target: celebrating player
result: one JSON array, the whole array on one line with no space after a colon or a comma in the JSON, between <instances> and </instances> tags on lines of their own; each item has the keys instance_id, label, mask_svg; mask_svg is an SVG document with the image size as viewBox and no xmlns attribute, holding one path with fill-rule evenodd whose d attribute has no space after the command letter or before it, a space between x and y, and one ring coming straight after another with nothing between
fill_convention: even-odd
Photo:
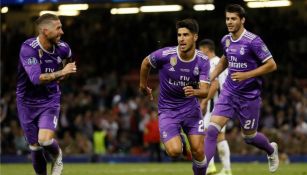
<instances>
[{"instance_id":1,"label":"celebrating player","mask_svg":"<svg viewBox=\"0 0 307 175\"><path fill-rule=\"evenodd\" d=\"M205 141L205 153L207 161L211 160L215 153L218 134L225 125L229 119L239 119L243 137L246 143L254 146L267 152L269 164L269 171L274 173L277 169L279 164L278 153L278 147L275 142L269 143L267 137L257 131L260 111L261 97L260 97L262 81L260 76L276 70L277 68L276 64L269 50L260 37L248 31L244 28L245 16L245 12L244 8L237 4L227 5L225 12L226 16L226 25L230 34L225 35L221 41L223 48L224 54L221 58L218 65L211 74L210 79L213 80L223 71L228 67L229 73L225 81L223 88L218 100L214 107L212 114Z\"/></svg>"},{"instance_id":2,"label":"celebrating player","mask_svg":"<svg viewBox=\"0 0 307 175\"><path fill-rule=\"evenodd\" d=\"M203 99L201 102L201 108L203 112L205 129L206 131L208 128L214 105L217 101L219 95L226 78L228 74L228 70L226 68L218 77L218 79L212 80L207 98ZM231 175L230 156L230 151L228 143L226 139L225 138L225 134L226 126L224 126L218 136L217 151L218 149L219 156L221 161L223 165L223 169L221 171L218 175ZM204 39L199 42L199 50L203 52L204 54L208 56L210 64L210 73L212 72L218 63L220 59L220 58L216 56L215 51L215 42L209 39ZM208 165L207 174L211 174L216 172L216 168L214 162L214 157L213 157Z\"/></svg>"},{"instance_id":3,"label":"celebrating player","mask_svg":"<svg viewBox=\"0 0 307 175\"><path fill-rule=\"evenodd\" d=\"M46 167L47 163L44 155L44 151L48 153L52 159L52 166L51 175L60 175L63 169L62 154L60 147L54 137L60 110L60 96L61 94L58 83L61 80L67 75L76 73L77 69L74 61L69 63L62 69L64 62L71 57L71 50L67 43L61 41L60 38L64 34L60 20L56 15L50 14L44 14L37 19L36 23L39 33L38 37L31 38L27 40L21 45L20 56L18 67L18 75L16 97L19 120L30 148L31 152L33 167L37 175L46 175L47 173Z\"/></svg>"},{"instance_id":4,"label":"celebrating player","mask_svg":"<svg viewBox=\"0 0 307 175\"><path fill-rule=\"evenodd\" d=\"M153 98L152 93L152 89L147 86L147 81L151 66L159 70L160 88L158 107L160 137L165 146L167 154L171 157L177 157L181 155L182 151L182 141L180 135L181 127L187 135L190 145L193 158L193 170L195 175L201 175L205 174L205 166L206 162L204 158L203 146L204 142L204 127L198 97L206 98L209 87L209 71L210 67L208 59L205 55L196 49L196 42L198 38L198 23L193 19L187 19L177 22L176 26L177 30L177 36L178 46L166 47L153 52L143 60L140 73L140 90L144 95L148 95L152 101Z\"/></svg>"}]
</instances>

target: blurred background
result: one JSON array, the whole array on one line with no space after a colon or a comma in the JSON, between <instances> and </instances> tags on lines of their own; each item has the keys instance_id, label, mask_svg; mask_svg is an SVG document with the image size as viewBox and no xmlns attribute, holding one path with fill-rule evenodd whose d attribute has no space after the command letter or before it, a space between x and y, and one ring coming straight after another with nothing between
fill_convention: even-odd
<instances>
[{"instance_id":1,"label":"blurred background","mask_svg":"<svg viewBox=\"0 0 307 175\"><path fill-rule=\"evenodd\" d=\"M175 22L185 18L195 18L199 23L200 28L199 39L210 38L216 42L217 50L217 55L221 56L220 40L227 32L225 25L224 8L229 3L238 3L246 8L247 16L246 29L260 35L272 53L274 58L278 65L278 70L264 77L264 90L262 94L263 102L259 129L279 144L282 160L286 162L293 161L307 161L307 55L307 0L197 0L159 0L155 1L147 0L1 0L1 59L0 63L1 79L0 99L1 141L1 162L28 160L29 149L25 141L18 121L15 98L16 78L17 63L21 44L28 38L36 35L35 27L33 23L38 16L46 11L58 14L62 22L64 33L62 39L70 45L78 67L78 73L65 81L61 82L62 94L61 113L58 126L57 136L66 157L73 161L113 161L120 157L125 157L127 161L165 161L165 155L162 149L156 149L156 145L160 144L156 129L157 123L157 109L158 81L157 72L153 70L151 74L150 86L154 89L155 102L151 102L138 94L139 70L142 60L153 51L162 47L177 45ZM237 121L233 121L227 124L227 138L229 142L233 161L241 161L253 156L265 158L263 153L243 143ZM155 8L156 5L169 5L165 7L159 6ZM182 161L190 158L183 156Z\"/></svg>"}]
</instances>

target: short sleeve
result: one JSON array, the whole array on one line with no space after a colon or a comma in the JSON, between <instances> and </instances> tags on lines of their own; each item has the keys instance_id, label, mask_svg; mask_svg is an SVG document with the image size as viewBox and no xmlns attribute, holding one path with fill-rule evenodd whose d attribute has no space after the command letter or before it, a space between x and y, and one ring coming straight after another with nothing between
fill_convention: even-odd
<instances>
[{"instance_id":1,"label":"short sleeve","mask_svg":"<svg viewBox=\"0 0 307 175\"><path fill-rule=\"evenodd\" d=\"M210 64L208 59L202 59L202 64L200 66L199 81L202 82L206 83L210 83L210 78L209 74L210 68Z\"/></svg>"},{"instance_id":2,"label":"short sleeve","mask_svg":"<svg viewBox=\"0 0 307 175\"><path fill-rule=\"evenodd\" d=\"M257 37L257 38L253 40L251 44L251 48L253 52L262 63L266 62L268 59L272 58L272 55L265 44L260 37Z\"/></svg>"},{"instance_id":3,"label":"short sleeve","mask_svg":"<svg viewBox=\"0 0 307 175\"><path fill-rule=\"evenodd\" d=\"M163 59L162 55L163 49L158 49L160 50L157 50L148 55L149 61L152 67L155 68L159 69L162 65L163 63Z\"/></svg>"},{"instance_id":4,"label":"short sleeve","mask_svg":"<svg viewBox=\"0 0 307 175\"><path fill-rule=\"evenodd\" d=\"M40 82L39 77L41 73L40 63L39 60L37 52L33 48L28 45L24 43L21 48L20 53L20 62L22 66L23 66L31 82L35 85L39 84Z\"/></svg>"}]
</instances>

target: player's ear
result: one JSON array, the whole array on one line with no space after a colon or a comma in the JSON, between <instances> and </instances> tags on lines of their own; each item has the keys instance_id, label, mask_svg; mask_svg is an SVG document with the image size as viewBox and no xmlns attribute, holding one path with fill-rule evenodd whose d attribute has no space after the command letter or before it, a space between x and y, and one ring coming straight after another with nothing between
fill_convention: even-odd
<instances>
[{"instance_id":1,"label":"player's ear","mask_svg":"<svg viewBox=\"0 0 307 175\"><path fill-rule=\"evenodd\" d=\"M198 39L198 34L194 34L194 41L196 42Z\"/></svg>"},{"instance_id":2,"label":"player's ear","mask_svg":"<svg viewBox=\"0 0 307 175\"><path fill-rule=\"evenodd\" d=\"M245 22L245 18L244 16L241 20L242 24L246 23Z\"/></svg>"}]
</instances>

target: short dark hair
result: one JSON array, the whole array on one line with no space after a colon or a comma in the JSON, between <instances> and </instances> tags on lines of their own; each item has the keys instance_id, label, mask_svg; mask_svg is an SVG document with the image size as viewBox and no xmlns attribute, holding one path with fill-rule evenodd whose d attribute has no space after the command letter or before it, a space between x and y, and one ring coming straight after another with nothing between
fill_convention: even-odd
<instances>
[{"instance_id":1,"label":"short dark hair","mask_svg":"<svg viewBox=\"0 0 307 175\"><path fill-rule=\"evenodd\" d=\"M177 32L179 28L185 28L189 29L192 33L198 34L199 30L199 26L197 21L194 19L193 19L187 18L189 19L180 20L182 21L177 21L176 26Z\"/></svg>"},{"instance_id":2,"label":"short dark hair","mask_svg":"<svg viewBox=\"0 0 307 175\"><path fill-rule=\"evenodd\" d=\"M53 20L59 20L59 17L56 15L49 13L48 13L41 15L35 22L36 26L38 26L44 23L46 23Z\"/></svg>"},{"instance_id":3,"label":"short dark hair","mask_svg":"<svg viewBox=\"0 0 307 175\"><path fill-rule=\"evenodd\" d=\"M241 5L237 4L230 4L226 6L225 11L226 12L233 13L237 13L238 15L241 19L246 16L246 14L245 10Z\"/></svg>"},{"instance_id":4,"label":"short dark hair","mask_svg":"<svg viewBox=\"0 0 307 175\"><path fill-rule=\"evenodd\" d=\"M213 40L209 39L204 39L199 42L199 47L202 47L207 46L210 51L215 51L215 44Z\"/></svg>"}]
</instances>

